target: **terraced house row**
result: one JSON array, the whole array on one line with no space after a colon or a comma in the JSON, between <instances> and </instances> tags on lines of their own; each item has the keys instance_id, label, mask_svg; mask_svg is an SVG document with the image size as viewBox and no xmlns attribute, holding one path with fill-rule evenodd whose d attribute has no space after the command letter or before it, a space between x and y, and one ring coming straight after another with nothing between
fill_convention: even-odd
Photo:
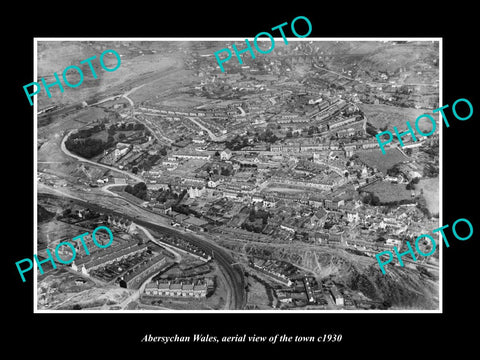
<instances>
[{"instance_id":1,"label":"terraced house row","mask_svg":"<svg viewBox=\"0 0 480 360\"><path fill-rule=\"evenodd\" d=\"M160 254L150 259L146 262L134 268L134 271L131 273L127 273L123 278L126 284L126 287L136 289L144 282L147 277L151 275L155 272L159 270L167 264L166 259L163 255Z\"/></svg>"},{"instance_id":2,"label":"terraced house row","mask_svg":"<svg viewBox=\"0 0 480 360\"><path fill-rule=\"evenodd\" d=\"M166 296L173 297L206 297L207 289L206 283L201 283L199 282L196 284L193 283L189 284L165 282L157 283L152 282L146 285L145 289L145 293L148 295Z\"/></svg>"},{"instance_id":3,"label":"terraced house row","mask_svg":"<svg viewBox=\"0 0 480 360\"><path fill-rule=\"evenodd\" d=\"M120 260L129 256L139 253L147 251L147 245L145 244L138 245L134 240L133 242L127 242L107 249L100 252L95 253L96 257L87 257L81 258L73 262L71 266L73 270L81 272L87 275L89 272L98 268L107 266L107 265Z\"/></svg>"}]
</instances>

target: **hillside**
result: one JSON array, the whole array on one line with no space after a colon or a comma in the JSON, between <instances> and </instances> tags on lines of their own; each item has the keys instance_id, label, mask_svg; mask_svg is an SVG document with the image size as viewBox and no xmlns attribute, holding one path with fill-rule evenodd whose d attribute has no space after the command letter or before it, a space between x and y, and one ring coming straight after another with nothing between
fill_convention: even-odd
<instances>
[{"instance_id":1,"label":"hillside","mask_svg":"<svg viewBox=\"0 0 480 360\"><path fill-rule=\"evenodd\" d=\"M387 266L385 276L381 271L375 258L353 254L344 250L322 247L317 250L305 249L298 245L280 247L255 245L255 247L246 245L242 250L251 255L288 261L304 269L312 271L316 276L318 280L330 279L339 285L357 294L362 295L372 301L390 303L392 308L401 309L437 309L439 305L438 292L438 277L428 276L425 272L397 266ZM233 248L230 243L228 248Z\"/></svg>"},{"instance_id":2,"label":"hillside","mask_svg":"<svg viewBox=\"0 0 480 360\"><path fill-rule=\"evenodd\" d=\"M385 276L381 271L375 259L351 254L339 249L332 250L328 248L327 252L319 251L309 251L304 253L301 265L311 269L318 275L319 279L330 277L337 283L345 285L348 289L359 291L368 298L375 301L387 301L397 308L433 309L438 307L438 299L436 299L438 292L437 286L432 284L431 280L417 271L406 268L388 266Z\"/></svg>"},{"instance_id":3,"label":"hillside","mask_svg":"<svg viewBox=\"0 0 480 360\"><path fill-rule=\"evenodd\" d=\"M79 41L38 41L38 82L43 77L48 84L55 82L54 71L61 77L66 66L73 65L80 67L84 75L83 83L76 88L65 87L62 94L57 85L49 89L53 97L49 98L43 89L38 95L39 108L59 104L66 105L79 104L84 100L90 100L99 97L104 97L104 93L121 93L125 88L130 89L140 83L151 80L157 74L170 69L182 68L182 62L170 47L171 42L158 42L150 46L144 42L131 42ZM101 53L108 49L113 49L121 55L121 66L113 72L106 72L101 68L99 60ZM116 64L116 60L113 54L107 54L104 59L106 66L110 68ZM79 62L96 55L92 63L98 78L94 78L88 64ZM80 80L77 72L69 71L67 77L74 84ZM155 52L148 49L155 46ZM168 55L165 55L164 49L168 49Z\"/></svg>"},{"instance_id":4,"label":"hillside","mask_svg":"<svg viewBox=\"0 0 480 360\"><path fill-rule=\"evenodd\" d=\"M37 205L37 221L39 224L50 220L55 216L55 213L50 212L40 205Z\"/></svg>"},{"instance_id":5,"label":"hillside","mask_svg":"<svg viewBox=\"0 0 480 360\"><path fill-rule=\"evenodd\" d=\"M427 82L431 81L431 76L437 77L436 68L438 61L438 43L430 42L394 42L372 41L331 41L329 42L321 42L315 43L314 48L318 54L323 56L323 60L330 69L347 70L359 69L369 72L387 72L391 74L398 72L416 72L408 76L410 81Z\"/></svg>"},{"instance_id":6,"label":"hillside","mask_svg":"<svg viewBox=\"0 0 480 360\"><path fill-rule=\"evenodd\" d=\"M363 103L358 106L364 113L367 118L369 123L378 129L382 129L384 128L393 133L394 133L393 127L396 126L400 132L407 130L406 122L408 121L414 128L415 125L415 121L420 115L427 114L431 115L435 120L437 125L438 125L439 118L438 113L432 114L432 112L424 109L420 109L400 107L393 106L382 104L363 104ZM432 124L427 118L423 117L418 122L419 129L427 133L432 130ZM437 126L437 131L439 127Z\"/></svg>"}]
</instances>

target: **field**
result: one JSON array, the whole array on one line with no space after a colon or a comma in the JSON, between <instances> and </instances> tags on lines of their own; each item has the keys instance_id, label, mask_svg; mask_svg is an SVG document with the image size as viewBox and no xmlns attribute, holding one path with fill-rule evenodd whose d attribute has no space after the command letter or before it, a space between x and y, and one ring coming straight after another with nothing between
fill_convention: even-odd
<instances>
[{"instance_id":1,"label":"field","mask_svg":"<svg viewBox=\"0 0 480 360\"><path fill-rule=\"evenodd\" d=\"M77 129L82 127L86 124L108 115L108 113L100 108L89 107L76 111L68 115L52 115L53 121L48 126L38 127L38 139L46 139L61 136L66 131L73 128Z\"/></svg>"},{"instance_id":2,"label":"field","mask_svg":"<svg viewBox=\"0 0 480 360\"><path fill-rule=\"evenodd\" d=\"M368 122L378 129L385 127L394 134L393 126L396 126L400 132L407 130L406 121L409 121L414 129L416 117L426 113L433 116L437 124L437 132L438 130L438 113L432 115L431 111L423 109L407 108L398 107L381 104L376 105L372 104L358 104L359 108L365 113ZM425 118L421 118L419 121L419 127L423 132L428 133L432 128L431 122ZM394 141L398 141L395 137Z\"/></svg>"},{"instance_id":3,"label":"field","mask_svg":"<svg viewBox=\"0 0 480 360\"><path fill-rule=\"evenodd\" d=\"M180 90L179 89L189 85L194 81L194 77L193 72L189 70L179 69L181 63L179 59L162 58L157 60L158 68L155 72L157 75L155 80L145 81L143 86L131 94L130 98L136 103L145 101L158 102L158 106L167 105L159 101L166 98L171 99L176 102L181 101L183 98L188 104L197 105L201 103L199 98L193 97L189 95L172 95Z\"/></svg>"},{"instance_id":4,"label":"field","mask_svg":"<svg viewBox=\"0 0 480 360\"><path fill-rule=\"evenodd\" d=\"M335 68L340 71L343 67L348 68L356 64L360 65L364 69L374 69L377 71L394 72L402 67L407 71L420 70L424 71L419 80L427 83L430 79L429 75L426 71L431 65L433 59L438 59L438 43L415 41L401 44L397 44L393 42L369 41L342 41L338 42L328 41L319 41L314 44L320 44L323 52L330 55L327 59L328 68Z\"/></svg>"},{"instance_id":5,"label":"field","mask_svg":"<svg viewBox=\"0 0 480 360\"><path fill-rule=\"evenodd\" d=\"M251 276L247 276L246 280L248 287L247 293L248 299L247 305L256 306L261 309L271 309L271 304L265 286Z\"/></svg>"},{"instance_id":6,"label":"field","mask_svg":"<svg viewBox=\"0 0 480 360\"><path fill-rule=\"evenodd\" d=\"M173 108L171 107L184 108L195 108L205 103L205 99L199 97L191 96L187 94L179 94L175 96L164 97L160 100L154 99L156 100L155 105L162 107Z\"/></svg>"},{"instance_id":7,"label":"field","mask_svg":"<svg viewBox=\"0 0 480 360\"><path fill-rule=\"evenodd\" d=\"M396 164L408 160L408 158L402 154L399 150L395 149L386 149L386 153L387 154L383 155L380 149L372 149L374 150L356 152L356 155L358 155L360 161L373 168L376 168L380 171L384 173Z\"/></svg>"},{"instance_id":8,"label":"field","mask_svg":"<svg viewBox=\"0 0 480 360\"><path fill-rule=\"evenodd\" d=\"M167 58L162 53L152 54L140 53L139 49L121 41L97 41L93 42L79 41L38 41L38 77L44 77L47 83L54 82L53 73L61 74L65 67L73 64L81 67L84 74L84 81L79 87L74 89L65 86L62 94L57 86L51 88L52 98L48 98L43 90L38 94L39 108L55 104L73 104L97 96L106 91L121 92L125 86L129 89L143 82L151 81L159 73L177 68L182 66L181 59L177 59L175 54L169 54ZM105 47L116 50L121 55L121 66L113 72L106 72L100 66L98 59ZM92 62L99 77L95 80L87 65L79 62L94 55L98 57ZM105 59L107 67L112 67L116 60L110 53ZM161 48L169 45L169 42L157 42L157 47ZM77 81L72 74L70 79L73 84ZM146 49L147 45L141 44L142 48Z\"/></svg>"},{"instance_id":9,"label":"field","mask_svg":"<svg viewBox=\"0 0 480 360\"><path fill-rule=\"evenodd\" d=\"M395 201L406 200L411 199L411 191L406 189L406 184L395 184L388 182L379 181L373 184L369 185L361 189L367 192L370 192L379 197L381 203L387 203Z\"/></svg>"}]
</instances>

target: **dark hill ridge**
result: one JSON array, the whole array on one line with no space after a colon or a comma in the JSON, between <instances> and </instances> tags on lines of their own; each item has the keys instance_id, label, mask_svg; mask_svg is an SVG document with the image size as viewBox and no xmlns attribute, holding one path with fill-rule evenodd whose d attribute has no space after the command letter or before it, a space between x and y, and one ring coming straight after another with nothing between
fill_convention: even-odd
<instances>
[{"instance_id":1,"label":"dark hill ridge","mask_svg":"<svg viewBox=\"0 0 480 360\"><path fill-rule=\"evenodd\" d=\"M50 220L55 216L55 213L50 212L40 205L37 205L37 221L39 224Z\"/></svg>"},{"instance_id":2,"label":"dark hill ridge","mask_svg":"<svg viewBox=\"0 0 480 360\"><path fill-rule=\"evenodd\" d=\"M349 289L360 292L373 301L387 302L397 309L408 309L431 310L438 309L438 282L433 282L430 276L415 269L396 266L387 266L386 275L382 273L377 263L374 259L348 253L337 248L326 253L317 252L318 265L313 270L320 274L323 267L328 268L330 273L329 277L335 282L343 285Z\"/></svg>"},{"instance_id":3,"label":"dark hill ridge","mask_svg":"<svg viewBox=\"0 0 480 360\"><path fill-rule=\"evenodd\" d=\"M364 71L370 71L377 72L379 71L393 73L399 71L401 68L407 71L431 71L438 65L438 42L417 42L413 41L404 43L376 41L362 41L354 42L350 41L328 42L320 41L314 43L315 53L322 56L329 68L334 68L338 69L345 68L345 70L357 67Z\"/></svg>"},{"instance_id":4,"label":"dark hill ridge","mask_svg":"<svg viewBox=\"0 0 480 360\"><path fill-rule=\"evenodd\" d=\"M393 307L401 309L412 309L433 310L438 308L438 287L430 281L425 276L418 274L413 270L396 267L394 268L390 267L384 276L376 265L371 265L365 272L361 273L355 271L351 272L348 281L346 285L351 289L360 291L366 296L373 300L383 301L387 301L391 303Z\"/></svg>"},{"instance_id":5,"label":"dark hill ridge","mask_svg":"<svg viewBox=\"0 0 480 360\"><path fill-rule=\"evenodd\" d=\"M433 276L430 271L424 271L396 266L388 266L384 276L374 258L354 254L338 248L322 248L318 250L303 250L300 245L287 247L274 247L255 245L255 247L247 246L243 249L247 254L262 257L283 260L312 271L320 281L327 279L352 292L362 294L373 302L390 304L389 309L404 310L437 310L439 305L439 296L438 277Z\"/></svg>"}]
</instances>

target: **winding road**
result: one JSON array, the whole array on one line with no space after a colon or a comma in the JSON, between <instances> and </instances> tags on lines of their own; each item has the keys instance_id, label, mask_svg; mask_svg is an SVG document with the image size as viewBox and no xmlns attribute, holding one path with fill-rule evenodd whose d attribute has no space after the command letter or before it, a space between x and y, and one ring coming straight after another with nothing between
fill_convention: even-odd
<instances>
[{"instance_id":1,"label":"winding road","mask_svg":"<svg viewBox=\"0 0 480 360\"><path fill-rule=\"evenodd\" d=\"M132 216L125 212L119 212L98 204L79 199L65 192L59 190L55 191L58 195L40 191L38 192L45 196L57 198L66 197L84 207L103 213L121 217L131 220L141 227L178 237L193 244L208 254L212 256L213 261L217 262L221 272L226 281L228 287L227 292L229 296L227 300L228 308L234 310L244 309L246 300L244 275L240 265L233 265L235 262L226 250L210 241L204 236L183 232L176 228L171 227L167 225L160 225L151 221L143 220L138 216Z\"/></svg>"},{"instance_id":2,"label":"winding road","mask_svg":"<svg viewBox=\"0 0 480 360\"><path fill-rule=\"evenodd\" d=\"M236 266L234 261L227 251L215 244L204 236L196 235L192 233L186 233L177 229L164 224L162 225L141 219L139 215L128 215L128 211L122 213L114 211L110 208L99 205L100 199L94 203L85 200L66 192L52 188L43 184L39 184L36 194L58 198L63 198L67 197L72 201L78 203L84 207L93 209L99 212L116 215L130 220L136 223L142 231L144 231L149 238L153 238L146 228L178 237L193 244L206 253L212 256L213 261L217 263L222 274L226 282L228 298L226 302L229 309L243 309L246 301L244 274L240 266ZM69 151L66 147L65 143L69 137L77 129L72 129L63 137L60 147L63 153L72 158L83 163L87 163L98 167L102 167L123 175L137 182L145 182L142 178L130 173L108 165L98 163L81 157ZM122 95L114 96L100 101L89 106L98 104L115 98L122 97L128 100L133 110L134 102L127 96L142 86L139 86ZM218 137L205 127L192 118L187 118L206 131L213 141L223 141L224 136ZM110 198L116 198L124 200L121 196L109 191L109 187L114 185L110 184L103 187L101 190L109 194ZM137 292L131 296L133 298L138 297ZM122 302L121 307L123 308L128 304ZM56 193L54 194L49 193L50 190ZM181 255L177 254L176 258Z\"/></svg>"},{"instance_id":3,"label":"winding road","mask_svg":"<svg viewBox=\"0 0 480 360\"><path fill-rule=\"evenodd\" d=\"M68 138L72 133L76 131L77 130L73 129L68 132L63 139L61 145L61 149L66 155L76 159L77 160L81 162L89 163L89 164L105 168L122 174L138 182L143 182L145 181L141 178L130 173L126 171L121 170L117 168L103 164L98 163L81 157L72 153L66 148L65 143Z\"/></svg>"},{"instance_id":4,"label":"winding road","mask_svg":"<svg viewBox=\"0 0 480 360\"><path fill-rule=\"evenodd\" d=\"M151 234L145 227L137 225L137 229L138 228L143 231L148 238L153 242L158 245L165 248L168 251L172 253L175 257L175 262L179 262L182 260L182 256L176 251L172 249L175 249L170 245L159 240L154 237Z\"/></svg>"},{"instance_id":5,"label":"winding road","mask_svg":"<svg viewBox=\"0 0 480 360\"><path fill-rule=\"evenodd\" d=\"M219 137L217 136L210 130L193 118L191 117L185 116L186 119L188 119L194 123L198 126L203 130L207 132L212 141L219 142L225 141L226 137L225 135Z\"/></svg>"}]
</instances>

